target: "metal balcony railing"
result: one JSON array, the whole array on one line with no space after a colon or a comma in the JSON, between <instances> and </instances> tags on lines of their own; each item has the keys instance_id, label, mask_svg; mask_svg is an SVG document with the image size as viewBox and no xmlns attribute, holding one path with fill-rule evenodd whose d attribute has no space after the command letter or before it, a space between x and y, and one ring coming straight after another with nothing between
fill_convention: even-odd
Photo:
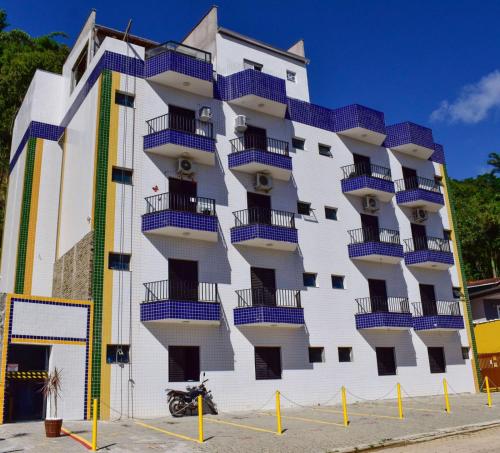
<instances>
[{"instance_id":1,"label":"metal balcony railing","mask_svg":"<svg viewBox=\"0 0 500 453\"><path fill-rule=\"evenodd\" d=\"M249 135L230 140L231 146L231 152L238 152L251 149L256 149L282 155L289 156L289 142L271 138L267 138Z\"/></svg>"},{"instance_id":2,"label":"metal balcony railing","mask_svg":"<svg viewBox=\"0 0 500 453\"><path fill-rule=\"evenodd\" d=\"M271 225L290 228L295 228L295 214L290 212L276 210L265 208L256 207L233 212L235 219L235 227L239 227L254 224L260 224Z\"/></svg>"},{"instance_id":3,"label":"metal balcony railing","mask_svg":"<svg viewBox=\"0 0 500 453\"><path fill-rule=\"evenodd\" d=\"M383 312L390 313L410 313L410 307L408 298L402 297L366 297L364 298L357 298L356 301L358 308L358 314Z\"/></svg>"},{"instance_id":4,"label":"metal balcony railing","mask_svg":"<svg viewBox=\"0 0 500 453\"><path fill-rule=\"evenodd\" d=\"M354 244L370 242L378 242L401 245L399 231L382 228L376 228L364 227L359 229L349 230L348 233L350 237L350 243Z\"/></svg>"},{"instance_id":5,"label":"metal balcony railing","mask_svg":"<svg viewBox=\"0 0 500 453\"><path fill-rule=\"evenodd\" d=\"M437 193L441 193L441 184L435 180L421 177L413 177L395 180L395 184L396 192L414 189L420 189L429 191Z\"/></svg>"},{"instance_id":6,"label":"metal balcony railing","mask_svg":"<svg viewBox=\"0 0 500 453\"><path fill-rule=\"evenodd\" d=\"M163 193L145 198L146 204L146 214L167 210L183 211L212 216L216 216L215 204L215 200L210 198L195 197L182 194L170 193Z\"/></svg>"},{"instance_id":7,"label":"metal balcony railing","mask_svg":"<svg viewBox=\"0 0 500 453\"><path fill-rule=\"evenodd\" d=\"M213 124L209 122L203 122L197 119L191 118L177 114L168 113L163 115L156 117L146 121L148 129L148 134L159 132L165 130L174 130L213 139Z\"/></svg>"},{"instance_id":8,"label":"metal balcony railing","mask_svg":"<svg viewBox=\"0 0 500 453\"><path fill-rule=\"evenodd\" d=\"M405 252L412 252L422 250L429 250L434 251L451 253L450 241L446 239L426 236L422 236L420 237L412 238L404 240Z\"/></svg>"},{"instance_id":9,"label":"metal balcony railing","mask_svg":"<svg viewBox=\"0 0 500 453\"><path fill-rule=\"evenodd\" d=\"M438 300L440 301L417 302L413 303L414 311L414 316L431 316L442 315L457 316L461 316L460 305L460 301L456 300L452 301L444 301Z\"/></svg>"},{"instance_id":10,"label":"metal balcony railing","mask_svg":"<svg viewBox=\"0 0 500 453\"><path fill-rule=\"evenodd\" d=\"M347 179L362 176L368 176L385 180L392 181L391 170L387 168L377 165L366 163L359 163L357 164L353 164L342 167L341 168L343 172L344 179Z\"/></svg>"},{"instance_id":11,"label":"metal balcony railing","mask_svg":"<svg viewBox=\"0 0 500 453\"><path fill-rule=\"evenodd\" d=\"M286 307L301 308L301 291L299 290L276 289L272 288L251 288L249 289L237 290L236 293L238 297L238 308L257 306Z\"/></svg>"},{"instance_id":12,"label":"metal balcony railing","mask_svg":"<svg viewBox=\"0 0 500 453\"><path fill-rule=\"evenodd\" d=\"M165 52L171 51L179 53L195 59L203 61L207 63L211 63L211 53L174 41L168 41L154 48L150 49L146 51L146 59L148 59Z\"/></svg>"},{"instance_id":13,"label":"metal balcony railing","mask_svg":"<svg viewBox=\"0 0 500 453\"><path fill-rule=\"evenodd\" d=\"M145 291L145 303L158 301L175 300L201 302L219 302L218 284L214 283L191 281L166 280L144 283Z\"/></svg>"}]
</instances>

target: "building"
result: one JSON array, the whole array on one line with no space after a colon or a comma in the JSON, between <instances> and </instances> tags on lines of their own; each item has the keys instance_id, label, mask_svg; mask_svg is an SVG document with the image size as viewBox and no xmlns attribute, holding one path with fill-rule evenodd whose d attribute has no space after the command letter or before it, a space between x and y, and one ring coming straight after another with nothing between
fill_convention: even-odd
<instances>
[{"instance_id":1,"label":"building","mask_svg":"<svg viewBox=\"0 0 500 453\"><path fill-rule=\"evenodd\" d=\"M500 278L491 278L482 280L468 282L468 289L477 347L478 359L480 370L483 377L489 376L490 387L500 389Z\"/></svg>"},{"instance_id":2,"label":"building","mask_svg":"<svg viewBox=\"0 0 500 453\"><path fill-rule=\"evenodd\" d=\"M165 387L183 388L205 371L216 402L223 411L261 407L277 388L296 401L312 404L326 400L344 383L368 399L382 396L399 382L410 394L439 393L445 376L456 391L472 392L477 382L467 301L454 297L464 288L448 193L442 146L435 142L431 130L408 121L386 126L383 113L357 104L332 109L310 103L303 41L284 51L217 25L217 8L212 8L181 42L156 43L95 24L95 12L90 15L59 75L37 71L15 122L1 273L1 291L6 293L0 385L0 400L6 421L43 414L43 404L35 396L22 403L18 394L33 395L38 381L21 379L23 371L45 372L55 366L63 370L62 414L66 419L88 417L90 400L99 397L101 416L108 419L111 410L140 417L167 414Z\"/></svg>"}]
</instances>

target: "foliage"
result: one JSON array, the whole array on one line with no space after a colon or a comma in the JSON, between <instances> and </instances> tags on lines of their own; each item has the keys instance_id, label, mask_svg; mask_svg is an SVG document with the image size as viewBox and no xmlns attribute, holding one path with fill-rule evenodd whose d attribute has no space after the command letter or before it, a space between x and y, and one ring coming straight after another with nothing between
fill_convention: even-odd
<instances>
[{"instance_id":1,"label":"foliage","mask_svg":"<svg viewBox=\"0 0 500 453\"><path fill-rule=\"evenodd\" d=\"M487 162L489 166L490 165L494 167L491 171L491 174L496 175L494 174L500 173L500 154L496 153L497 152L493 152L489 154L489 158Z\"/></svg>"},{"instance_id":2,"label":"foliage","mask_svg":"<svg viewBox=\"0 0 500 453\"><path fill-rule=\"evenodd\" d=\"M52 372L48 374L40 391L43 395L48 401L52 401L50 405L51 413L53 413L56 420L57 418L57 406L58 400L61 394L62 376L60 370L56 367Z\"/></svg>"}]
</instances>

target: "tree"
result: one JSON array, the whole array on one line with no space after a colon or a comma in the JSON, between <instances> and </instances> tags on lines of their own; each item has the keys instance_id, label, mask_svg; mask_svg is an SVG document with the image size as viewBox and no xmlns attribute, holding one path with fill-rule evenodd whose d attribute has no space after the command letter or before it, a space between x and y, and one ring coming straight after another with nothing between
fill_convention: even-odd
<instances>
[{"instance_id":1,"label":"tree","mask_svg":"<svg viewBox=\"0 0 500 453\"><path fill-rule=\"evenodd\" d=\"M491 174L496 175L494 174L500 173L500 156L497 152L493 152L489 154L489 158L487 162L489 166L490 165L494 167L491 171Z\"/></svg>"}]
</instances>

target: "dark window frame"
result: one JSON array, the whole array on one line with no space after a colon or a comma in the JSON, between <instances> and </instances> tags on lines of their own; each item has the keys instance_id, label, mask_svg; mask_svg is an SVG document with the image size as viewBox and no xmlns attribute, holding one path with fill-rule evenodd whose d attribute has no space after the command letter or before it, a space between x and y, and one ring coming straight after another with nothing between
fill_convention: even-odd
<instances>
[{"instance_id":1,"label":"dark window frame","mask_svg":"<svg viewBox=\"0 0 500 453\"><path fill-rule=\"evenodd\" d=\"M130 363L130 344L106 344L106 364L126 364ZM117 353L121 349L122 354Z\"/></svg>"},{"instance_id":2,"label":"dark window frame","mask_svg":"<svg viewBox=\"0 0 500 453\"><path fill-rule=\"evenodd\" d=\"M263 68L263 64L244 58L243 61L244 70L245 69L252 69L257 71L262 72Z\"/></svg>"},{"instance_id":3,"label":"dark window frame","mask_svg":"<svg viewBox=\"0 0 500 453\"><path fill-rule=\"evenodd\" d=\"M325 361L324 351L324 347L314 346L309 346L308 349L309 363L324 363Z\"/></svg>"},{"instance_id":4,"label":"dark window frame","mask_svg":"<svg viewBox=\"0 0 500 453\"><path fill-rule=\"evenodd\" d=\"M133 185L133 169L124 167L117 166L113 166L112 169L112 181L119 184L129 185ZM130 179L120 178L118 178L114 175L121 175L130 176Z\"/></svg>"},{"instance_id":5,"label":"dark window frame","mask_svg":"<svg viewBox=\"0 0 500 453\"><path fill-rule=\"evenodd\" d=\"M200 346L170 345L168 347L168 363L169 373L168 378L169 382L199 382L200 378L201 365L200 352ZM182 364L185 367L181 370L182 374L182 379L176 377L174 374L177 370L173 369L177 366L182 368ZM187 361L189 359L188 354L192 354L193 355L192 359L198 359L194 363L188 364ZM183 364L175 362L175 359L179 360L180 359L186 362ZM183 353L184 357L180 357L180 353Z\"/></svg>"},{"instance_id":6,"label":"dark window frame","mask_svg":"<svg viewBox=\"0 0 500 453\"><path fill-rule=\"evenodd\" d=\"M326 157L333 157L332 153L331 152L331 146L320 143L318 143L318 151L319 155Z\"/></svg>"},{"instance_id":7,"label":"dark window frame","mask_svg":"<svg viewBox=\"0 0 500 453\"><path fill-rule=\"evenodd\" d=\"M108 269L112 270L121 271L129 271L130 269L131 254L126 253L114 252L108 252ZM112 265L112 262L117 262L112 259L116 257L121 257L126 259L118 259L119 265Z\"/></svg>"},{"instance_id":8,"label":"dark window frame","mask_svg":"<svg viewBox=\"0 0 500 453\"><path fill-rule=\"evenodd\" d=\"M462 358L464 360L469 360L470 358L470 348L466 346L462 346L461 348Z\"/></svg>"},{"instance_id":9,"label":"dark window frame","mask_svg":"<svg viewBox=\"0 0 500 453\"><path fill-rule=\"evenodd\" d=\"M344 275L332 274L331 277L332 289L345 289L345 283L344 285L345 280L345 276ZM341 286L335 286L334 283L334 279L339 279L341 280L336 280L341 282Z\"/></svg>"},{"instance_id":10,"label":"dark window frame","mask_svg":"<svg viewBox=\"0 0 500 453\"><path fill-rule=\"evenodd\" d=\"M447 229L443 229L443 239L451 241L452 239L452 230Z\"/></svg>"},{"instance_id":11,"label":"dark window frame","mask_svg":"<svg viewBox=\"0 0 500 453\"><path fill-rule=\"evenodd\" d=\"M394 347L375 347L378 375L381 376L390 376L397 375L397 368L396 351ZM383 353L389 353L389 351L392 355L392 360L387 356L383 358Z\"/></svg>"},{"instance_id":12,"label":"dark window frame","mask_svg":"<svg viewBox=\"0 0 500 453\"><path fill-rule=\"evenodd\" d=\"M336 349L338 349L338 359L339 363L348 363L353 362L353 352L352 347L344 346L340 346ZM344 359L348 358L348 360Z\"/></svg>"},{"instance_id":13,"label":"dark window frame","mask_svg":"<svg viewBox=\"0 0 500 453\"><path fill-rule=\"evenodd\" d=\"M87 63L89 47L87 43L80 53L73 66L71 71L71 75L72 91L76 87L83 77L87 69L88 65Z\"/></svg>"},{"instance_id":14,"label":"dark window frame","mask_svg":"<svg viewBox=\"0 0 500 453\"><path fill-rule=\"evenodd\" d=\"M305 150L305 139L297 137L292 137L292 147L297 150Z\"/></svg>"},{"instance_id":15,"label":"dark window frame","mask_svg":"<svg viewBox=\"0 0 500 453\"><path fill-rule=\"evenodd\" d=\"M338 221L338 208L331 207L327 206L325 206L325 219L334 221ZM335 213L333 214L335 215L331 216L327 213L330 212Z\"/></svg>"},{"instance_id":16,"label":"dark window frame","mask_svg":"<svg viewBox=\"0 0 500 453\"><path fill-rule=\"evenodd\" d=\"M462 297L462 292L460 287L452 287L453 298L456 299L461 299Z\"/></svg>"},{"instance_id":17,"label":"dark window frame","mask_svg":"<svg viewBox=\"0 0 500 453\"><path fill-rule=\"evenodd\" d=\"M281 347L263 346L254 346L254 355L255 377L256 380L275 380L282 379L283 365L282 367ZM265 362L266 365L269 365L265 357L269 360L272 352L276 355L273 357L278 359L278 363L274 363L266 368L260 367L259 363ZM267 349L266 353L263 352Z\"/></svg>"},{"instance_id":18,"label":"dark window frame","mask_svg":"<svg viewBox=\"0 0 500 453\"><path fill-rule=\"evenodd\" d=\"M317 273L309 272L304 272L303 275L303 286L309 288L316 288L317 286ZM314 285L310 285L306 284L306 278L308 278L309 277L313 277L314 279Z\"/></svg>"},{"instance_id":19,"label":"dark window frame","mask_svg":"<svg viewBox=\"0 0 500 453\"><path fill-rule=\"evenodd\" d=\"M428 347L427 350L428 350L429 368L431 374L442 374L446 373L446 357L444 347ZM438 353L438 350L440 354L439 358L437 355L433 355L434 353ZM431 349L434 352L431 355ZM442 358L442 363L441 361Z\"/></svg>"},{"instance_id":20,"label":"dark window frame","mask_svg":"<svg viewBox=\"0 0 500 453\"><path fill-rule=\"evenodd\" d=\"M310 202L298 201L297 202L297 212L299 215L310 216L312 212L311 204Z\"/></svg>"},{"instance_id":21,"label":"dark window frame","mask_svg":"<svg viewBox=\"0 0 500 453\"><path fill-rule=\"evenodd\" d=\"M287 69L286 72L286 80L292 83L297 83L297 73L291 70Z\"/></svg>"},{"instance_id":22,"label":"dark window frame","mask_svg":"<svg viewBox=\"0 0 500 453\"><path fill-rule=\"evenodd\" d=\"M115 96L114 100L115 104L126 107L133 108L135 107L135 95L130 93L125 92L120 90L115 90ZM119 100L129 100L131 99L132 100L131 104L128 102L119 102Z\"/></svg>"}]
</instances>

